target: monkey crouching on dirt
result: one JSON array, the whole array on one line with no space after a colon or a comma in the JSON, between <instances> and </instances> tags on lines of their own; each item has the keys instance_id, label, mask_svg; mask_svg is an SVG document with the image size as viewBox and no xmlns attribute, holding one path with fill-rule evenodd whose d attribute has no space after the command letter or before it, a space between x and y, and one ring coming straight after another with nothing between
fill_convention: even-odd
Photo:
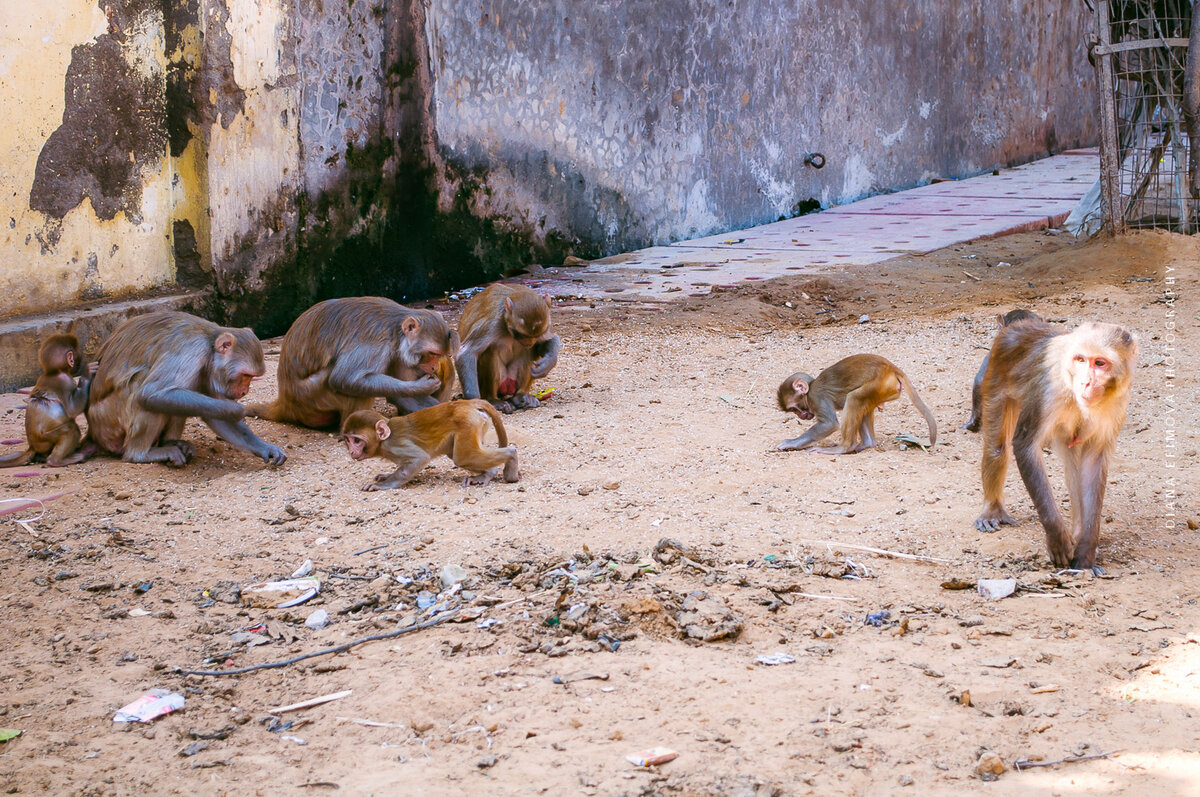
<instances>
[{"instance_id":1,"label":"monkey crouching on dirt","mask_svg":"<svg viewBox=\"0 0 1200 797\"><path fill-rule=\"evenodd\" d=\"M559 336L551 331L550 297L539 295L530 288L496 283L470 299L463 310L459 324L461 347L455 361L465 399L486 399L504 413L540 406L539 399L531 394L532 381L546 376L556 364L560 346Z\"/></svg>"},{"instance_id":2,"label":"monkey crouching on dirt","mask_svg":"<svg viewBox=\"0 0 1200 797\"><path fill-rule=\"evenodd\" d=\"M24 452L0 458L0 467L13 467L27 464L39 455L45 456L47 466L58 467L82 462L96 452L97 446L90 442L81 448L82 433L74 418L87 409L91 376L86 371L77 381L74 375L78 367L83 365L79 343L75 335L55 334L45 340L39 350L39 361L44 371L35 384L26 406L25 421L27 448Z\"/></svg>"},{"instance_id":3,"label":"monkey crouching on dirt","mask_svg":"<svg viewBox=\"0 0 1200 797\"><path fill-rule=\"evenodd\" d=\"M1018 524L1003 506L1003 492L1009 452L1013 452L1018 468L1045 531L1050 557L1055 566L1090 570L1098 576L1106 571L1095 562L1109 461L1125 419L1138 343L1131 332L1115 324L1087 323L1070 332L1044 322L1026 320L1000 330L995 340L982 386L982 480L985 505L974 526L984 532L996 531L1001 524ZM1051 491L1041 450L1048 445L1063 462L1073 518L1068 526Z\"/></svg>"},{"instance_id":4,"label":"monkey crouching on dirt","mask_svg":"<svg viewBox=\"0 0 1200 797\"><path fill-rule=\"evenodd\" d=\"M470 472L463 484L486 484L502 472L505 482L519 481L517 448L509 445L506 431L499 413L489 402L481 400L456 400L388 419L373 410L357 411L346 417L341 434L353 459L361 460L376 456L383 457L397 464L395 472L379 474L361 489L368 491L392 489L403 486L435 457L442 455L449 456L455 464ZM500 448L488 449L482 444L490 421L496 432Z\"/></svg>"},{"instance_id":5,"label":"monkey crouching on dirt","mask_svg":"<svg viewBox=\"0 0 1200 797\"><path fill-rule=\"evenodd\" d=\"M874 411L883 403L897 399L903 389L926 420L930 435L930 447L936 443L936 422L930 410L922 401L907 376L891 362L880 356L871 354L859 354L847 357L820 372L815 379L804 373L796 373L786 379L778 388L777 397L780 410L796 414L802 420L816 419L816 423L801 436L783 441L777 447L777 451L807 450L830 454L851 454L874 447ZM814 447L840 427L840 444L836 447ZM840 424L836 413L844 410Z\"/></svg>"},{"instance_id":6,"label":"monkey crouching on dirt","mask_svg":"<svg viewBox=\"0 0 1200 797\"><path fill-rule=\"evenodd\" d=\"M282 448L263 442L243 421L247 410L238 402L249 390L252 380L266 372L261 343L250 329L226 328L184 312L157 312L133 317L121 323L99 350L99 366L91 385L87 413L90 440L128 462L160 462L176 467L184 465L194 453L194 446L180 438L188 417L199 417L223 440L276 466L287 460Z\"/></svg>"}]
</instances>

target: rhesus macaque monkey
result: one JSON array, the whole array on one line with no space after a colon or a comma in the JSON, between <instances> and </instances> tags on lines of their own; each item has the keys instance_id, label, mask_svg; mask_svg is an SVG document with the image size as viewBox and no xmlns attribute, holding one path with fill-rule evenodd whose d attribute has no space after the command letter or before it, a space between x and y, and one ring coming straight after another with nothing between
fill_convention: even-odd
<instances>
[{"instance_id":1,"label":"rhesus macaque monkey","mask_svg":"<svg viewBox=\"0 0 1200 797\"><path fill-rule=\"evenodd\" d=\"M182 467L194 452L193 446L180 438L188 417L198 416L222 439L276 466L287 460L281 448L261 441L243 421L247 410L237 401L247 395L252 379L265 373L262 345L251 330L227 328L183 312L155 312L131 318L120 324L99 350L100 364L91 385L88 409L89 437L105 450L121 456L126 462L160 462Z\"/></svg>"},{"instance_id":2,"label":"rhesus macaque monkey","mask_svg":"<svg viewBox=\"0 0 1200 797\"><path fill-rule=\"evenodd\" d=\"M551 331L550 296L540 296L529 288L496 283L470 299L464 309L458 325L462 345L455 362L465 399L483 398L505 413L540 406L540 401L530 393L532 380L545 377L556 364L560 345L559 337Z\"/></svg>"},{"instance_id":3,"label":"rhesus macaque monkey","mask_svg":"<svg viewBox=\"0 0 1200 797\"><path fill-rule=\"evenodd\" d=\"M457 349L457 339L439 312L405 307L380 297L354 297L326 300L306 310L292 325L282 341L277 377L278 397L270 404L252 404L246 409L250 416L319 428L340 425L345 417L356 411L369 408L376 397L384 397L402 413L412 412L448 400L453 391L454 370L451 360Z\"/></svg>"},{"instance_id":4,"label":"rhesus macaque monkey","mask_svg":"<svg viewBox=\"0 0 1200 797\"><path fill-rule=\"evenodd\" d=\"M816 423L801 436L781 442L776 449L783 451L810 449L820 453L835 454L851 454L874 447L874 411L883 403L897 399L903 389L927 421L931 446L936 443L936 422L928 407L923 403L907 376L886 358L872 354L860 354L847 357L820 372L815 379L804 373L793 374L779 386L777 396L780 409L795 414L802 420L818 419ZM813 447L839 428L837 412L845 408L840 425L840 444L837 448L817 448Z\"/></svg>"},{"instance_id":5,"label":"rhesus macaque monkey","mask_svg":"<svg viewBox=\"0 0 1200 797\"><path fill-rule=\"evenodd\" d=\"M405 485L432 459L440 455L449 456L455 464L471 472L464 483L486 484L502 470L505 482L519 481L517 448L509 445L505 428L498 412L490 403L482 400L457 400L388 419L373 410L360 410L350 415L343 424L342 434L352 459L360 460L375 456L387 458L399 465L394 472L378 474L373 481L362 488L367 491L392 489ZM489 419L496 430L499 448L490 450L482 447Z\"/></svg>"},{"instance_id":6,"label":"rhesus macaque monkey","mask_svg":"<svg viewBox=\"0 0 1200 797\"><path fill-rule=\"evenodd\" d=\"M981 390L984 377L990 358L990 353L985 355L974 379L972 391L972 412L967 422L962 428L967 431L978 432L981 427ZM996 316L997 329L1001 330L1017 321L1029 319L1041 321L1040 317L1030 311L1017 308L1005 314Z\"/></svg>"},{"instance_id":7,"label":"rhesus macaque monkey","mask_svg":"<svg viewBox=\"0 0 1200 797\"><path fill-rule=\"evenodd\" d=\"M1113 324L1087 323L1070 332L1041 321L1026 320L1001 329L995 340L982 387L983 415L982 480L985 506L974 525L982 532L996 531L1001 524L1018 524L1003 506L1003 490L1010 449L1044 528L1051 560L1056 566L1090 570L1098 576L1106 571L1095 562L1109 459L1125 417L1138 341L1128 330ZM1072 522L1068 527L1049 488L1042 452L1046 444L1063 460L1072 513Z\"/></svg>"},{"instance_id":8,"label":"rhesus macaque monkey","mask_svg":"<svg viewBox=\"0 0 1200 797\"><path fill-rule=\"evenodd\" d=\"M82 433L74 418L87 408L91 377L89 372L80 376L77 384L74 376L77 367L83 364L80 347L76 336L69 334L55 334L44 341L39 351L39 359L43 371L30 394L25 413L27 450L21 453L0 458L0 467L20 466L29 463L37 455L44 455L48 466L58 467L82 462L96 452L96 445L90 442L81 449Z\"/></svg>"}]
</instances>

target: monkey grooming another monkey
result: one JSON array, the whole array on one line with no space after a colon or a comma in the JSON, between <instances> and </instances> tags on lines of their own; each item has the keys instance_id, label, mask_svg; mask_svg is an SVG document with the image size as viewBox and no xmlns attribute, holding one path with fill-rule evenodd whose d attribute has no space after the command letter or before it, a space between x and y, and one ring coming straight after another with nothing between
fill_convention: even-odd
<instances>
[{"instance_id":1,"label":"monkey grooming another monkey","mask_svg":"<svg viewBox=\"0 0 1200 797\"><path fill-rule=\"evenodd\" d=\"M1106 572L1095 561L1109 461L1126 414L1138 343L1130 331L1113 324L1087 323L1070 332L1044 322L1025 320L1002 329L995 338L982 388L983 423L982 481L985 505L974 526L984 532L996 531L1001 524L1018 524L1003 506L1003 492L1009 452L1014 454L1019 471L1044 528L1050 557L1055 566L1090 570L1097 576ZM1041 448L1048 445L1063 460L1072 516L1071 525L1064 522L1047 477Z\"/></svg>"},{"instance_id":2,"label":"monkey grooming another monkey","mask_svg":"<svg viewBox=\"0 0 1200 797\"><path fill-rule=\"evenodd\" d=\"M903 389L928 423L931 447L936 443L936 422L928 407L923 403L908 377L898 368L883 357L871 354L859 354L847 357L820 372L815 379L803 373L792 374L779 386L777 396L780 409L795 414L802 420L818 419L816 423L801 436L783 441L776 448L782 451L810 449L819 453L836 454L851 454L874 447L874 411L883 403L897 399ZM840 425L840 443L839 447L819 448L813 447L839 428L837 411L845 410Z\"/></svg>"},{"instance_id":3,"label":"monkey grooming another monkey","mask_svg":"<svg viewBox=\"0 0 1200 797\"><path fill-rule=\"evenodd\" d=\"M981 427L981 390L984 377L990 358L990 353L985 355L974 379L972 390L972 412L967 422L962 428L967 431L978 432ZM1003 315L996 315L997 329L1001 330L1017 321L1028 320L1043 321L1040 317L1030 311L1017 308Z\"/></svg>"},{"instance_id":4,"label":"monkey grooming another monkey","mask_svg":"<svg viewBox=\"0 0 1200 797\"><path fill-rule=\"evenodd\" d=\"M519 481L517 448L509 445L505 428L498 412L490 403L482 400L457 400L388 419L373 410L359 410L348 416L341 431L352 459L361 460L374 456L385 457L398 465L394 472L377 475L374 481L362 487L366 491L385 490L404 486L435 456L448 455L455 464L470 472L464 483L486 484L502 470L505 482ZM483 442L489 419L494 426L499 444L498 449L484 449Z\"/></svg>"},{"instance_id":5,"label":"monkey grooming another monkey","mask_svg":"<svg viewBox=\"0 0 1200 797\"><path fill-rule=\"evenodd\" d=\"M105 450L121 456L127 462L159 462L182 467L193 454L193 445L180 439L188 417L198 416L221 438L240 449L259 456L270 465L281 465L287 458L281 448L261 441L243 421L247 410L237 401L246 395L254 378L266 372L261 344L251 330L227 328L183 312L157 312L134 317L121 323L99 350L99 367L91 384L88 408L89 437Z\"/></svg>"},{"instance_id":6,"label":"monkey grooming another monkey","mask_svg":"<svg viewBox=\"0 0 1200 797\"><path fill-rule=\"evenodd\" d=\"M55 334L45 340L39 350L39 361L44 371L32 389L25 411L27 450L21 453L0 458L0 468L26 465L38 455L44 455L48 466L58 467L82 462L94 454L98 447L92 442L79 449L83 434L74 418L86 410L89 392L90 376L85 372L76 383L74 373L83 363L78 339L72 334Z\"/></svg>"},{"instance_id":7,"label":"monkey grooming another monkey","mask_svg":"<svg viewBox=\"0 0 1200 797\"><path fill-rule=\"evenodd\" d=\"M483 398L504 413L540 406L539 400L530 393L532 381L546 376L556 364L560 343L558 335L551 332L548 296L540 296L529 288L496 283L473 297L464 308L459 324L459 333L462 344L455 362L465 399Z\"/></svg>"},{"instance_id":8,"label":"monkey grooming another monkey","mask_svg":"<svg viewBox=\"0 0 1200 797\"><path fill-rule=\"evenodd\" d=\"M388 299L377 297L351 297L323 301L308 309L291 325L282 342L277 376L279 396L270 404L253 404L246 408L249 416L319 428L339 426L345 417L358 410L369 408L376 397L384 397L402 413L412 412L448 399L453 391L454 368L450 360L457 348L457 339L439 312L404 307Z\"/></svg>"}]
</instances>

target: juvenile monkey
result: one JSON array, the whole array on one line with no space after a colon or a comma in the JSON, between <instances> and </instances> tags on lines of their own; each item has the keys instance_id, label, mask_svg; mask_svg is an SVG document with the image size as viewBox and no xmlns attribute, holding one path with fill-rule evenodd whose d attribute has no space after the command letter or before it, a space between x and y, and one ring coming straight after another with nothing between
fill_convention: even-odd
<instances>
[{"instance_id":1,"label":"juvenile monkey","mask_svg":"<svg viewBox=\"0 0 1200 797\"><path fill-rule=\"evenodd\" d=\"M548 296L540 296L528 287L495 283L475 296L465 306L459 324L459 334L462 344L456 359L458 375L462 385L464 399L484 398L504 413L540 406L538 399L530 394L532 380L545 377L556 364L560 345L559 337L551 331Z\"/></svg>"},{"instance_id":2,"label":"juvenile monkey","mask_svg":"<svg viewBox=\"0 0 1200 797\"><path fill-rule=\"evenodd\" d=\"M820 372L815 379L803 373L796 373L786 379L778 388L777 397L780 410L796 414L802 420L818 419L816 423L801 436L781 442L776 449L783 451L809 449L826 454L851 454L874 447L874 411L883 403L897 399L903 389L927 421L931 446L936 443L936 421L928 408L921 400L907 376L891 362L880 356L871 354L859 354L847 357ZM840 444L837 448L812 448L839 428L837 412L845 408L840 425Z\"/></svg>"},{"instance_id":3,"label":"juvenile monkey","mask_svg":"<svg viewBox=\"0 0 1200 797\"><path fill-rule=\"evenodd\" d=\"M973 382L972 395L972 412L967 422L962 428L967 431L978 432L981 427L981 392L983 380L990 360L990 353L985 355ZM997 329L1002 330L1007 326L1022 320L1028 320L1043 321L1040 317L1030 311L1017 308L1005 314L996 316Z\"/></svg>"},{"instance_id":4,"label":"juvenile monkey","mask_svg":"<svg viewBox=\"0 0 1200 797\"><path fill-rule=\"evenodd\" d=\"M82 462L94 454L97 448L92 442L79 449L83 434L74 418L87 409L91 373L83 373L76 382L74 374L83 363L78 339L72 334L55 334L45 340L39 350L39 359L43 371L30 394L25 413L27 451L0 458L0 468L26 465L38 455L44 455L48 466L58 467Z\"/></svg>"},{"instance_id":5,"label":"juvenile monkey","mask_svg":"<svg viewBox=\"0 0 1200 797\"><path fill-rule=\"evenodd\" d=\"M1018 524L1003 506L1003 491L1009 453L1014 453L1019 471L1043 525L1051 560L1056 566L1090 570L1098 576L1106 571L1095 562L1109 460L1126 413L1138 341L1128 330L1113 324L1087 323L1070 332L1044 322L1027 320L1002 329L995 338L982 388L983 416L982 480L985 505L974 526L982 532L996 531L1001 524ZM1041 451L1048 444L1063 462L1072 511L1071 525L1065 523L1050 488Z\"/></svg>"},{"instance_id":6,"label":"juvenile monkey","mask_svg":"<svg viewBox=\"0 0 1200 797\"><path fill-rule=\"evenodd\" d=\"M373 410L356 411L346 418L341 431L352 459L361 460L374 456L385 457L398 465L394 472L378 474L363 490L372 491L397 488L408 482L436 456L448 455L455 464L471 472L463 483L486 484L502 470L505 482L519 481L517 448L509 445L505 428L497 410L484 400L456 400L388 419ZM484 449L483 442L489 419L494 426L499 444L498 449Z\"/></svg>"}]
</instances>

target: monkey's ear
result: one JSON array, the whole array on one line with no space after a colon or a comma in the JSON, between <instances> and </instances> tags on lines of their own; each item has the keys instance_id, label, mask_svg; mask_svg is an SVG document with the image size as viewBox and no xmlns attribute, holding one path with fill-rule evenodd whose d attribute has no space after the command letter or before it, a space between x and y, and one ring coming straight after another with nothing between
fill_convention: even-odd
<instances>
[{"instance_id":1,"label":"monkey's ear","mask_svg":"<svg viewBox=\"0 0 1200 797\"><path fill-rule=\"evenodd\" d=\"M551 306L551 296L547 294L543 297L548 308Z\"/></svg>"},{"instance_id":2,"label":"monkey's ear","mask_svg":"<svg viewBox=\"0 0 1200 797\"><path fill-rule=\"evenodd\" d=\"M511 297L505 297L504 304L506 312L511 313L513 309L513 303Z\"/></svg>"},{"instance_id":3,"label":"monkey's ear","mask_svg":"<svg viewBox=\"0 0 1200 797\"><path fill-rule=\"evenodd\" d=\"M69 349L66 353L65 358L68 366L68 370L74 370L76 361L75 360L75 352Z\"/></svg>"},{"instance_id":4,"label":"monkey's ear","mask_svg":"<svg viewBox=\"0 0 1200 797\"><path fill-rule=\"evenodd\" d=\"M390 435L391 430L387 420L382 418L375 423L375 430L376 434L380 441L386 440Z\"/></svg>"},{"instance_id":5,"label":"monkey's ear","mask_svg":"<svg viewBox=\"0 0 1200 797\"><path fill-rule=\"evenodd\" d=\"M792 388L796 394L801 395L807 394L809 390L809 383L802 378L798 378L792 382Z\"/></svg>"},{"instance_id":6,"label":"monkey's ear","mask_svg":"<svg viewBox=\"0 0 1200 797\"><path fill-rule=\"evenodd\" d=\"M421 326L419 322L414 316L409 316L402 320L401 328L406 337L413 338Z\"/></svg>"},{"instance_id":7,"label":"monkey's ear","mask_svg":"<svg viewBox=\"0 0 1200 797\"><path fill-rule=\"evenodd\" d=\"M449 336L450 348L447 353L453 355L457 353L462 345L457 331L451 331Z\"/></svg>"},{"instance_id":8,"label":"monkey's ear","mask_svg":"<svg viewBox=\"0 0 1200 797\"><path fill-rule=\"evenodd\" d=\"M235 337L229 332L222 332L215 341L214 346L214 350L221 355L226 355L233 349L235 342Z\"/></svg>"},{"instance_id":9,"label":"monkey's ear","mask_svg":"<svg viewBox=\"0 0 1200 797\"><path fill-rule=\"evenodd\" d=\"M1005 326L1005 318L1004 314L997 314L995 318L996 318L997 328L1002 330Z\"/></svg>"}]
</instances>

